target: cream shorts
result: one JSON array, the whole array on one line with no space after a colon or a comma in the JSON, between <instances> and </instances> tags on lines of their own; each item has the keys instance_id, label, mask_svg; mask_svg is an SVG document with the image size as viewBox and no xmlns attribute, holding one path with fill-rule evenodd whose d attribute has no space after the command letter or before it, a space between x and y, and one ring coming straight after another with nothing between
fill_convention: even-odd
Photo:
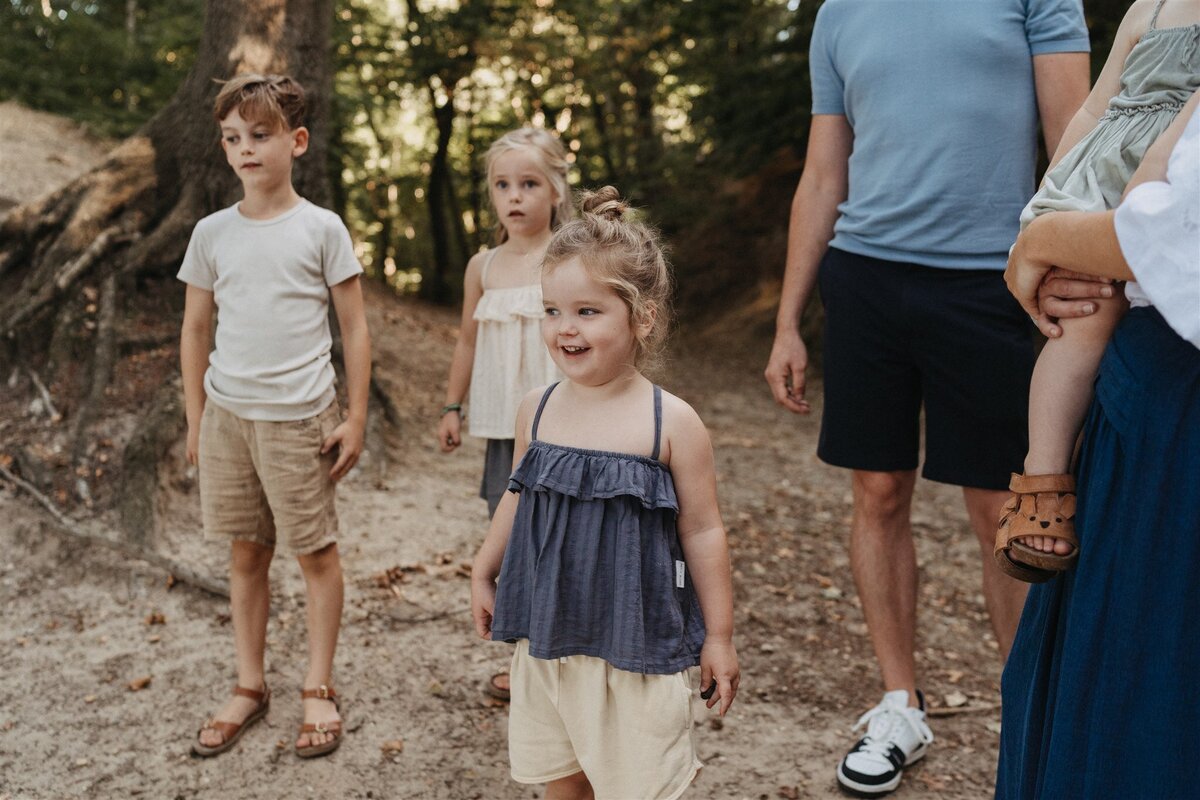
<instances>
[{"instance_id":1,"label":"cream shorts","mask_svg":"<svg viewBox=\"0 0 1200 800\"><path fill-rule=\"evenodd\" d=\"M254 542L299 556L314 553L334 542L338 527L335 505L335 486L329 474L337 458L336 448L321 456L321 443L340 423L340 411L336 401L315 417L295 421L275 422L243 419L209 401L204 408L199 435L199 478L203 524L206 538Z\"/></svg>"},{"instance_id":2,"label":"cream shorts","mask_svg":"<svg viewBox=\"0 0 1200 800\"><path fill-rule=\"evenodd\" d=\"M688 671L667 675L647 675L616 669L600 658L578 655L550 660L531 657L526 639L517 642L510 671L511 703L509 722L509 747L512 778L519 783L547 783L582 771L591 783L597 800L672 800L682 795L702 765L697 758L693 735L692 692Z\"/></svg>"}]
</instances>

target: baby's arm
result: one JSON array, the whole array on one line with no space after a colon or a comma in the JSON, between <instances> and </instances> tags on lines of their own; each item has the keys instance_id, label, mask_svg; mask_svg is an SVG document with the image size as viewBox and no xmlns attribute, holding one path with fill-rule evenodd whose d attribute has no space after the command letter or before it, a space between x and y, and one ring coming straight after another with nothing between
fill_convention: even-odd
<instances>
[{"instance_id":1,"label":"baby's arm","mask_svg":"<svg viewBox=\"0 0 1200 800\"><path fill-rule=\"evenodd\" d=\"M212 341L214 303L214 293L189 284L186 289L185 306L180 345L181 370L184 388L187 429L186 453L188 462L193 465L198 464L199 427L206 400L204 385L204 376L209 364L209 355Z\"/></svg>"},{"instance_id":2,"label":"baby's arm","mask_svg":"<svg viewBox=\"0 0 1200 800\"><path fill-rule=\"evenodd\" d=\"M1120 91L1120 78L1126 58L1148 27L1155 0L1141 0L1132 5L1123 19L1114 38L1113 45L1095 84L1083 104L1070 121L1050 161L1050 169L1085 136L1095 128L1111 101Z\"/></svg>"},{"instance_id":3,"label":"baby's arm","mask_svg":"<svg viewBox=\"0 0 1200 800\"><path fill-rule=\"evenodd\" d=\"M709 435L700 418L688 404L664 392L663 399L664 430L667 442L667 463L672 473L680 508L677 527L686 562L704 618L706 635L701 655L701 687L707 689L715 680L718 691L708 699L707 707L712 708L719 700L721 716L727 712L737 692L740 676L736 652L732 641L733 625L732 588L728 547L717 499L714 457Z\"/></svg>"},{"instance_id":4,"label":"baby's arm","mask_svg":"<svg viewBox=\"0 0 1200 800\"><path fill-rule=\"evenodd\" d=\"M445 402L445 406L460 405L465 400L470 383L474 360L477 324L474 318L475 310L483 291L481 274L484 254L477 254L469 260L464 277L464 299L459 333L450 367ZM440 449L444 452L449 452L461 445L461 430L462 412L450 410L442 414L439 421L437 436Z\"/></svg>"},{"instance_id":5,"label":"baby's arm","mask_svg":"<svg viewBox=\"0 0 1200 800\"><path fill-rule=\"evenodd\" d=\"M513 492L506 491L494 513L485 539L473 562L471 577L471 608L477 634L483 638L490 638L496 590L496 580L499 574L515 517L519 496ZM544 388L532 391L522 401L518 410L515 435L513 468L518 464L528 447L533 414Z\"/></svg>"},{"instance_id":6,"label":"baby's arm","mask_svg":"<svg viewBox=\"0 0 1200 800\"><path fill-rule=\"evenodd\" d=\"M355 465L362 451L366 421L371 367L370 342L359 275L355 276L330 287L330 293L337 317L343 344L343 352L349 408L347 419L337 426L323 444L321 453L329 452L335 445L339 448L337 460L331 471L333 481L340 480Z\"/></svg>"}]
</instances>

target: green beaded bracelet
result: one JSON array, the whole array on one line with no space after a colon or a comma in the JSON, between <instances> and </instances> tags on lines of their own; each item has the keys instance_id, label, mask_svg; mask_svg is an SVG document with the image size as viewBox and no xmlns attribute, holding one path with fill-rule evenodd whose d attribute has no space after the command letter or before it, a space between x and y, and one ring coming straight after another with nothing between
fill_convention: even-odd
<instances>
[{"instance_id":1,"label":"green beaded bracelet","mask_svg":"<svg viewBox=\"0 0 1200 800\"><path fill-rule=\"evenodd\" d=\"M440 412L439 417L443 416L450 411L454 411L459 413L460 417L462 416L462 403L451 403L443 406Z\"/></svg>"}]
</instances>

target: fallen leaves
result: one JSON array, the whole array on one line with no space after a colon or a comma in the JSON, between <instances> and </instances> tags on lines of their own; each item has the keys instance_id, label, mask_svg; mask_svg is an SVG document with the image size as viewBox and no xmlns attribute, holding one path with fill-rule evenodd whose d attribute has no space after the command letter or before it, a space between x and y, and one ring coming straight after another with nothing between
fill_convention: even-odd
<instances>
[{"instance_id":1,"label":"fallen leaves","mask_svg":"<svg viewBox=\"0 0 1200 800\"><path fill-rule=\"evenodd\" d=\"M452 553L444 552L436 554L431 562L407 562L399 564L373 576L374 583L380 588L390 590L398 599L403 597L397 585L409 580L410 576L420 574L442 579L457 578L469 579L471 575L471 561L457 561Z\"/></svg>"},{"instance_id":2,"label":"fallen leaves","mask_svg":"<svg viewBox=\"0 0 1200 800\"><path fill-rule=\"evenodd\" d=\"M134 692L140 691L150 686L152 679L152 675L146 675L132 679L127 685L129 691Z\"/></svg>"},{"instance_id":3,"label":"fallen leaves","mask_svg":"<svg viewBox=\"0 0 1200 800\"><path fill-rule=\"evenodd\" d=\"M166 625L166 619L164 614L158 611L153 611L145 617L144 624L148 626L157 625Z\"/></svg>"},{"instance_id":4,"label":"fallen leaves","mask_svg":"<svg viewBox=\"0 0 1200 800\"><path fill-rule=\"evenodd\" d=\"M402 739L386 740L381 746L381 750L384 755L396 755L402 753L404 748L404 742Z\"/></svg>"}]
</instances>

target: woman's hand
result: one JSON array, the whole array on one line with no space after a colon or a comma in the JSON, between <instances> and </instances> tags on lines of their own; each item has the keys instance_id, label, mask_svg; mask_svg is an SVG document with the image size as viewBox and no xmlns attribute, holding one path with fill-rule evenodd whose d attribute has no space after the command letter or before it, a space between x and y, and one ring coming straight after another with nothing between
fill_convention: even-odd
<instances>
[{"instance_id":1,"label":"woman's hand","mask_svg":"<svg viewBox=\"0 0 1200 800\"><path fill-rule=\"evenodd\" d=\"M1010 252L1004 278L1010 292L1043 333L1052 325L1048 315L1042 310L1039 301L1039 290L1046 276L1054 266L1050 263L1034 258L1029 243L1033 237L1034 226L1049 216L1037 217L1017 239Z\"/></svg>"},{"instance_id":2,"label":"woman's hand","mask_svg":"<svg viewBox=\"0 0 1200 800\"><path fill-rule=\"evenodd\" d=\"M1124 264L1112 228L1112 212L1096 213L1058 211L1040 215L1019 235L1010 253L1004 277L1009 289L1043 334L1049 338L1062 336L1062 328L1056 324L1058 319L1086 316L1097 311L1097 303L1087 302L1091 298L1112 297L1116 292L1112 278L1131 279L1125 266L1123 271L1105 263L1103 272L1111 277L1102 277L1069 271L1058 267L1064 260L1077 270L1100 266L1111 249Z\"/></svg>"},{"instance_id":3,"label":"woman's hand","mask_svg":"<svg viewBox=\"0 0 1200 800\"><path fill-rule=\"evenodd\" d=\"M1039 306L1052 320L1084 317L1096 312L1098 305L1092 299L1113 297L1118 290L1111 279L1088 275L1054 267L1046 275L1039 288L1038 298ZM1041 331L1049 338L1061 337L1062 329L1057 324Z\"/></svg>"},{"instance_id":4,"label":"woman's hand","mask_svg":"<svg viewBox=\"0 0 1200 800\"><path fill-rule=\"evenodd\" d=\"M707 638L700 655L701 677L701 697L706 700L706 707L710 709L719 702L719 715L724 716L735 698L740 680L740 673L736 651L731 641ZM710 690L715 682L715 691Z\"/></svg>"}]
</instances>

